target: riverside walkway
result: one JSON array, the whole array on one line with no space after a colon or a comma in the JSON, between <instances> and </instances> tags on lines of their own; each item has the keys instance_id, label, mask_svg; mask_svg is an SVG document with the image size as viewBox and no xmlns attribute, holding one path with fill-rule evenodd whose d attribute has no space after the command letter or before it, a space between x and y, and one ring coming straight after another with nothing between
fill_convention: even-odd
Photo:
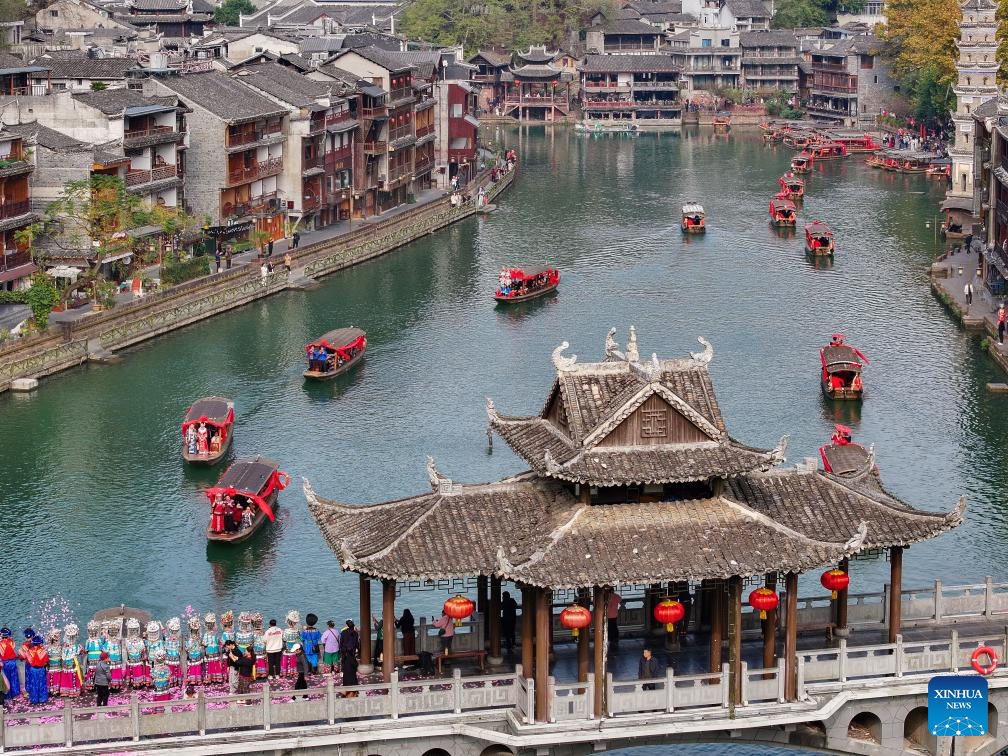
<instances>
[{"instance_id":1,"label":"riverside walkway","mask_svg":"<svg viewBox=\"0 0 1008 756\"><path fill-rule=\"evenodd\" d=\"M886 593L849 596L849 639L824 644L820 622L830 611L828 598L798 599L797 697L786 700L783 658L774 669L760 669L761 644L753 637L760 622L752 612L742 615L744 641L740 703L732 703L728 664L719 673L702 670L706 643L690 631L679 649L668 650L666 674L651 680L634 680L641 640L622 640L620 651L613 654L606 680L564 681L577 667L568 632L554 620L557 649L548 683L549 717L535 721L535 681L524 676L520 665L487 675L463 676L457 668L447 677L414 679L397 669L390 681L343 688L329 680L305 691L273 690L266 684L250 694L148 703L138 699L101 709L66 702L59 708L0 716L0 745L6 754L29 749L34 753L256 753L337 754L347 749L376 756L408 755L585 754L629 745L714 741L771 743L853 753L995 754L1008 744L1008 672L999 668L990 678L990 731L983 736L937 739L926 733L927 680L935 674L974 674L969 657L978 644L992 647L1003 660L1008 648L1008 584L988 580L980 584L902 590L903 633L894 644L873 642L885 632ZM646 632L643 611L631 608L621 613L622 633ZM459 636L462 648L482 642L482 619L477 614ZM604 712L598 717L592 705L596 685L604 690ZM437 637L420 635L421 647Z\"/></svg>"}]
</instances>

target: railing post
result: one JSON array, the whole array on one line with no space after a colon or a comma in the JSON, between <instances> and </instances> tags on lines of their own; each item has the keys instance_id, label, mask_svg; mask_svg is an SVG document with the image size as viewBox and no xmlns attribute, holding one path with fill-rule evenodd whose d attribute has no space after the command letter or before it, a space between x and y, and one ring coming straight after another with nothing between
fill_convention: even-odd
<instances>
[{"instance_id":1,"label":"railing post","mask_svg":"<svg viewBox=\"0 0 1008 756\"><path fill-rule=\"evenodd\" d=\"M796 697L799 701L803 700L805 691L804 686L805 682L804 678L805 668L804 670L805 662L804 656L800 655L799 654L796 673Z\"/></svg>"},{"instance_id":2,"label":"railing post","mask_svg":"<svg viewBox=\"0 0 1008 756\"><path fill-rule=\"evenodd\" d=\"M584 701L586 714L586 718L590 720L594 719L593 705L594 699L594 693L595 677L594 673L588 673L586 682L586 686L584 689Z\"/></svg>"},{"instance_id":3,"label":"railing post","mask_svg":"<svg viewBox=\"0 0 1008 756\"><path fill-rule=\"evenodd\" d=\"M453 671L453 678L452 685L454 704L454 711L456 714L460 714L462 710L462 692L461 671L456 667Z\"/></svg>"},{"instance_id":4,"label":"railing post","mask_svg":"<svg viewBox=\"0 0 1008 756\"><path fill-rule=\"evenodd\" d=\"M845 683L847 680L847 673L846 669L847 665L847 640L842 638L839 642L838 657L838 672L840 682Z\"/></svg>"},{"instance_id":5,"label":"railing post","mask_svg":"<svg viewBox=\"0 0 1008 756\"><path fill-rule=\"evenodd\" d=\"M5 749L5 718L6 710L0 705L0 753L3 753Z\"/></svg>"},{"instance_id":6,"label":"railing post","mask_svg":"<svg viewBox=\"0 0 1008 756\"><path fill-rule=\"evenodd\" d=\"M896 677L900 679L903 675L904 653L902 635L897 633L895 647L895 663Z\"/></svg>"},{"instance_id":7,"label":"railing post","mask_svg":"<svg viewBox=\"0 0 1008 756\"><path fill-rule=\"evenodd\" d=\"M534 722L535 700L535 683L534 678L526 678L526 705L525 724L531 724Z\"/></svg>"},{"instance_id":8,"label":"railing post","mask_svg":"<svg viewBox=\"0 0 1008 756\"><path fill-rule=\"evenodd\" d=\"M749 685L748 674L748 663L742 660L741 665L740 697L740 704L743 706L747 705L748 701L748 689Z\"/></svg>"},{"instance_id":9,"label":"railing post","mask_svg":"<svg viewBox=\"0 0 1008 756\"><path fill-rule=\"evenodd\" d=\"M556 700L555 677L551 676L548 676L547 681L547 705L546 722L553 723L556 721L554 712Z\"/></svg>"},{"instance_id":10,"label":"railing post","mask_svg":"<svg viewBox=\"0 0 1008 756\"><path fill-rule=\"evenodd\" d=\"M606 710L608 716L612 717L613 715L614 694L612 673L607 671L606 676L606 692L605 690Z\"/></svg>"},{"instance_id":11,"label":"railing post","mask_svg":"<svg viewBox=\"0 0 1008 756\"><path fill-rule=\"evenodd\" d=\"M958 655L959 639L957 630L953 630L951 633L950 644L950 654L949 669L954 674L958 672Z\"/></svg>"},{"instance_id":12,"label":"railing post","mask_svg":"<svg viewBox=\"0 0 1008 756\"><path fill-rule=\"evenodd\" d=\"M398 719L399 715L399 679L398 668L392 670L389 692L390 700L390 713L392 719Z\"/></svg>"},{"instance_id":13,"label":"railing post","mask_svg":"<svg viewBox=\"0 0 1008 756\"><path fill-rule=\"evenodd\" d=\"M666 699L666 712L670 713L674 712L675 701L674 699L675 689L674 672L673 668L670 664L666 669L665 681Z\"/></svg>"},{"instance_id":14,"label":"railing post","mask_svg":"<svg viewBox=\"0 0 1008 756\"><path fill-rule=\"evenodd\" d=\"M889 599L890 585L888 582L883 585L882 600L883 614L882 623L883 627L888 627L889 619L889 611L890 603Z\"/></svg>"},{"instance_id":15,"label":"railing post","mask_svg":"<svg viewBox=\"0 0 1008 756\"><path fill-rule=\"evenodd\" d=\"M64 733L64 739L67 747L71 747L73 744L73 718L70 699L64 699L63 715Z\"/></svg>"},{"instance_id":16,"label":"railing post","mask_svg":"<svg viewBox=\"0 0 1008 756\"><path fill-rule=\"evenodd\" d=\"M327 678L326 695L327 711L328 723L331 725L335 723L335 711L336 707L335 700L335 695L334 682L332 677Z\"/></svg>"},{"instance_id":17,"label":"railing post","mask_svg":"<svg viewBox=\"0 0 1008 756\"><path fill-rule=\"evenodd\" d=\"M934 619L936 622L940 621L943 613L943 607L942 584L940 579L936 579L934 587Z\"/></svg>"},{"instance_id":18,"label":"railing post","mask_svg":"<svg viewBox=\"0 0 1008 756\"><path fill-rule=\"evenodd\" d=\"M271 699L269 682L267 681L263 683L262 694L262 700L263 722L264 730L269 732L271 725Z\"/></svg>"},{"instance_id":19,"label":"railing post","mask_svg":"<svg viewBox=\"0 0 1008 756\"><path fill-rule=\"evenodd\" d=\"M132 728L132 738L135 743L140 740L140 714L139 701L136 694L132 694L130 698L130 713Z\"/></svg>"},{"instance_id":20,"label":"railing post","mask_svg":"<svg viewBox=\"0 0 1008 756\"><path fill-rule=\"evenodd\" d=\"M992 612L993 586L993 579L990 575L985 578L985 592L984 609L983 613L985 617L989 617Z\"/></svg>"},{"instance_id":21,"label":"railing post","mask_svg":"<svg viewBox=\"0 0 1008 756\"><path fill-rule=\"evenodd\" d=\"M197 701L196 705L197 709L197 716L198 730L200 735L203 736L206 734L206 698L202 690L197 695Z\"/></svg>"},{"instance_id":22,"label":"railing post","mask_svg":"<svg viewBox=\"0 0 1008 756\"><path fill-rule=\"evenodd\" d=\"M786 672L785 663L783 658L777 658L777 699L778 703L784 703L786 698L785 682L786 678Z\"/></svg>"},{"instance_id":23,"label":"railing post","mask_svg":"<svg viewBox=\"0 0 1008 756\"><path fill-rule=\"evenodd\" d=\"M729 664L722 664L720 681L722 696L722 708L728 709L730 704L731 688L729 682Z\"/></svg>"}]
</instances>

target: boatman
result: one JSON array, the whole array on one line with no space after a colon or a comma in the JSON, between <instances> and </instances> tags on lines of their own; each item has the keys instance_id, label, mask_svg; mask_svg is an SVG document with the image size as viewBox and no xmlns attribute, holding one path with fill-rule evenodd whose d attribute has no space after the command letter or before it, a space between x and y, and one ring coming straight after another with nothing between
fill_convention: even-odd
<instances>
[{"instance_id":1,"label":"boatman","mask_svg":"<svg viewBox=\"0 0 1008 756\"><path fill-rule=\"evenodd\" d=\"M18 673L17 660L17 653L11 630L4 626L0 631L0 661L2 665L4 675L8 681L9 687L5 696L6 700L12 701L20 695L21 689Z\"/></svg>"}]
</instances>

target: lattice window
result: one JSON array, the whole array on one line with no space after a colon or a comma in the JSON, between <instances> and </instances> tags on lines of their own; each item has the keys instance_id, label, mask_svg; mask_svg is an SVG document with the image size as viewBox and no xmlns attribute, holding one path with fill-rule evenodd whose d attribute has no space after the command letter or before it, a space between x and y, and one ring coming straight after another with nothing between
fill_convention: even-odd
<instances>
[{"instance_id":1,"label":"lattice window","mask_svg":"<svg viewBox=\"0 0 1008 756\"><path fill-rule=\"evenodd\" d=\"M641 437L646 438L665 438L668 434L668 411L664 408L660 409L641 410Z\"/></svg>"}]
</instances>

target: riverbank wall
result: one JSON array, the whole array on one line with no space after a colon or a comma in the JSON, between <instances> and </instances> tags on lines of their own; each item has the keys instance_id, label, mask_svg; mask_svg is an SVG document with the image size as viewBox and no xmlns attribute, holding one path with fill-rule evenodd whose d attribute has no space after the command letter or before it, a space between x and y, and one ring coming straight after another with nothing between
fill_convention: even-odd
<instances>
[{"instance_id":1,"label":"riverbank wall","mask_svg":"<svg viewBox=\"0 0 1008 756\"><path fill-rule=\"evenodd\" d=\"M53 326L44 334L14 342L0 349L0 392L9 390L13 381L19 378L41 378L79 365L89 360L108 360L115 351L283 291L302 288L313 280L388 253L417 239L476 214L475 201L454 208L446 197L399 214L387 220L369 223L354 231L291 251L292 272L277 270L263 279L256 264L218 273L149 294L131 303L69 323ZM490 202L513 183L517 170L502 175L491 186L489 171L484 171L471 186L473 197L479 185L486 185Z\"/></svg>"}]
</instances>

